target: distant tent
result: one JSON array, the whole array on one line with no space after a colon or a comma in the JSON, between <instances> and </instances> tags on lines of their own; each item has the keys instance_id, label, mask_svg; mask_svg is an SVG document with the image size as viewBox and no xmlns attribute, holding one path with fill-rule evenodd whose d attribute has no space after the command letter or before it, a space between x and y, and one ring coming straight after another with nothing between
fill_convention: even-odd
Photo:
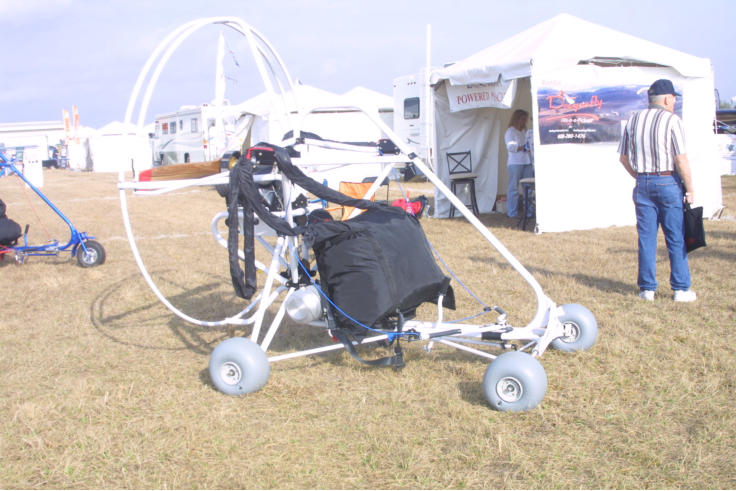
<instances>
[{"instance_id":1,"label":"distant tent","mask_svg":"<svg viewBox=\"0 0 736 491\"><path fill-rule=\"evenodd\" d=\"M296 84L296 98L302 112L309 112L316 108L330 108L317 110L305 116L301 123L301 130L316 134L323 138L341 141L377 141L384 136L355 106L361 107L378 115L391 126L393 106L393 99L389 96L359 86L343 95L337 94L304 84ZM285 112L279 100L271 100L268 93L262 93L238 105L237 108L243 113L248 113L256 116L251 132L250 142L265 141L279 142L293 127L293 122L285 117Z\"/></svg>"},{"instance_id":2,"label":"distant tent","mask_svg":"<svg viewBox=\"0 0 736 491\"><path fill-rule=\"evenodd\" d=\"M709 217L723 206L712 124L715 112L713 72L710 61L655 44L563 13L447 67L431 72L434 86L437 170L442 180L449 181L446 155L455 152L471 152L473 169L477 174L478 203L481 212L490 212L498 195L507 193L506 152L502 139L514 108L529 110L534 134L538 231L559 231L633 224L635 220L631 192L634 182L618 162L617 146L621 128L631 111L647 105L646 88L657 78L670 78L683 95L681 109L692 170L697 202ZM507 88L512 102L504 106L487 97L491 86ZM435 209L437 216L447 216L450 209L448 200L438 197Z\"/></svg>"},{"instance_id":3,"label":"distant tent","mask_svg":"<svg viewBox=\"0 0 736 491\"><path fill-rule=\"evenodd\" d=\"M318 136L322 139L343 142L377 142L385 136L365 113L369 113L380 118L391 128L393 119L393 99L389 96L358 86L342 96L309 85L297 84L295 87L297 100L302 116L298 118L296 112L291 112L287 119L281 100L272 100L267 93L263 93L236 106L242 115L252 114L253 118L251 129L246 140L246 145L253 145L261 141L279 142L287 136L292 136L295 122L301 131ZM382 167L379 163L367 163L347 165L335 162L330 165L309 165L303 169L314 179L326 181L329 186L337 189L340 182L360 182L365 179L377 177ZM334 158L334 151L324 152L316 146L310 146L310 158L320 161L322 155L331 162ZM378 149L365 147L365 151L377 155ZM287 102L291 101L288 93Z\"/></svg>"},{"instance_id":4,"label":"distant tent","mask_svg":"<svg viewBox=\"0 0 736 491\"><path fill-rule=\"evenodd\" d=\"M138 172L152 167L152 152L148 135L136 135L136 126L132 124L126 128L123 122L114 121L90 133L89 138L89 151L92 163L92 170L96 172L118 172L122 169L128 171L134 169Z\"/></svg>"},{"instance_id":5,"label":"distant tent","mask_svg":"<svg viewBox=\"0 0 736 491\"><path fill-rule=\"evenodd\" d=\"M358 86L343 94L343 97L349 101L356 101L360 106L373 109L378 111L379 116L389 127L393 127L393 98L387 95L361 86Z\"/></svg>"}]
</instances>

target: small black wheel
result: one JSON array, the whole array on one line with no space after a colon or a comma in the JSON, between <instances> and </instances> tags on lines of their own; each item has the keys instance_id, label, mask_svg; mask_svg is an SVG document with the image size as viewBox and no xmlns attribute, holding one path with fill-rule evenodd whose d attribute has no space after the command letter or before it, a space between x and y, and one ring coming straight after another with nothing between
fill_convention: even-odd
<instances>
[{"instance_id":1,"label":"small black wheel","mask_svg":"<svg viewBox=\"0 0 736 491\"><path fill-rule=\"evenodd\" d=\"M93 240L88 240L79 245L76 253L78 264L82 267L87 268L103 264L106 258L105 250L101 244Z\"/></svg>"}]
</instances>

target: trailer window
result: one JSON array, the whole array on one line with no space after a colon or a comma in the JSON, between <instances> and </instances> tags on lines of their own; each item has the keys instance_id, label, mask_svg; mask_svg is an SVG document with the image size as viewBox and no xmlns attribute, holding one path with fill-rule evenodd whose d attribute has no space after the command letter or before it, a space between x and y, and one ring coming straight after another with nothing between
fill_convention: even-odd
<instances>
[{"instance_id":1,"label":"trailer window","mask_svg":"<svg viewBox=\"0 0 736 491\"><path fill-rule=\"evenodd\" d=\"M420 101L419 97L413 97L411 98L404 99L404 119L419 119L420 113Z\"/></svg>"},{"instance_id":2,"label":"trailer window","mask_svg":"<svg viewBox=\"0 0 736 491\"><path fill-rule=\"evenodd\" d=\"M190 122L190 130L193 134L194 133L198 132L198 122L197 118L192 118Z\"/></svg>"},{"instance_id":3,"label":"trailer window","mask_svg":"<svg viewBox=\"0 0 736 491\"><path fill-rule=\"evenodd\" d=\"M175 134L177 131L177 126L176 121L172 121L170 125L170 132L171 134Z\"/></svg>"}]
</instances>

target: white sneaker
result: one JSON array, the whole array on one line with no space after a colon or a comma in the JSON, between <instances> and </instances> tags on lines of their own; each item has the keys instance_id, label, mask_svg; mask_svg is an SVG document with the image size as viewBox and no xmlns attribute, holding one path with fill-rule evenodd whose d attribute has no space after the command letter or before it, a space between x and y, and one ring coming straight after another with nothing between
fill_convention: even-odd
<instances>
[{"instance_id":1,"label":"white sneaker","mask_svg":"<svg viewBox=\"0 0 736 491\"><path fill-rule=\"evenodd\" d=\"M696 293L691 290L676 290L674 293L674 301L679 302L692 302L696 300Z\"/></svg>"},{"instance_id":2,"label":"white sneaker","mask_svg":"<svg viewBox=\"0 0 736 491\"><path fill-rule=\"evenodd\" d=\"M639 298L649 301L654 301L655 297L655 291L647 290L641 290L639 294Z\"/></svg>"}]
</instances>

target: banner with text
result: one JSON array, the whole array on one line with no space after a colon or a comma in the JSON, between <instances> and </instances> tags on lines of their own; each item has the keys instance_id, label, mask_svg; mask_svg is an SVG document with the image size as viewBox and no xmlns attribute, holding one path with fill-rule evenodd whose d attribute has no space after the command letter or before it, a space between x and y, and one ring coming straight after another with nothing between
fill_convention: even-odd
<instances>
[{"instance_id":1,"label":"banner with text","mask_svg":"<svg viewBox=\"0 0 736 491\"><path fill-rule=\"evenodd\" d=\"M513 102L516 90L516 80L506 82L502 82L491 84L477 84L453 86L448 84L447 90L451 113L469 109L489 107L504 108L510 108Z\"/></svg>"},{"instance_id":2,"label":"banner with text","mask_svg":"<svg viewBox=\"0 0 736 491\"><path fill-rule=\"evenodd\" d=\"M540 144L577 143L619 142L623 122L627 121L632 112L648 107L647 85L630 85L611 87L596 87L587 89L567 90L561 88L541 87L537 92Z\"/></svg>"}]
</instances>

